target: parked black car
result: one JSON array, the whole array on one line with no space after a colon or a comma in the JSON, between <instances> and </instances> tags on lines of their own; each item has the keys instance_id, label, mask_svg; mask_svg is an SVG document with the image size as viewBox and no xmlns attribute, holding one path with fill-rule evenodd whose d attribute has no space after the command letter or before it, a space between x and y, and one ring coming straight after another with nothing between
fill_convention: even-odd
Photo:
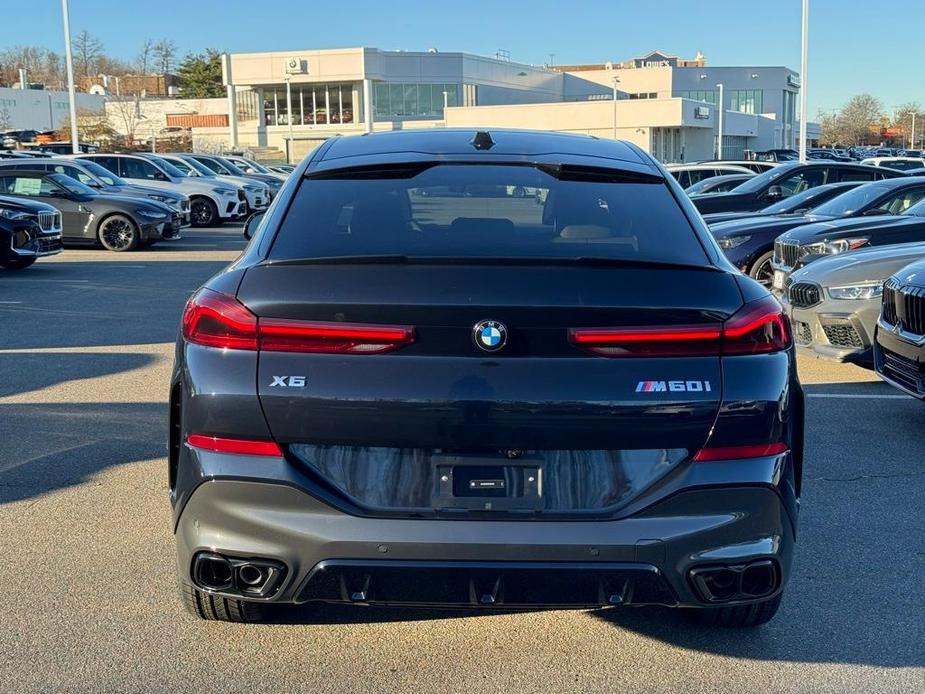
<instances>
[{"instance_id":1,"label":"parked black car","mask_svg":"<svg viewBox=\"0 0 925 694\"><path fill-rule=\"evenodd\" d=\"M53 207L43 203L0 196L0 267L9 270L18 270L31 266L38 258L60 253L62 249L61 214Z\"/></svg>"},{"instance_id":2,"label":"parked black car","mask_svg":"<svg viewBox=\"0 0 925 694\"><path fill-rule=\"evenodd\" d=\"M925 399L925 262L918 261L897 272L884 284L880 318L877 324L874 347L874 364L877 374L884 380L900 390L920 399Z\"/></svg>"},{"instance_id":3,"label":"parked black car","mask_svg":"<svg viewBox=\"0 0 925 694\"><path fill-rule=\"evenodd\" d=\"M766 286L771 286L774 276L772 261L775 239L785 232L803 225L841 219L871 216L898 215L925 198L925 177L901 177L865 184L844 193L813 209L811 213L804 215L794 214L759 216L711 225L710 230L717 242L731 262L742 271L750 275Z\"/></svg>"},{"instance_id":4,"label":"parked black car","mask_svg":"<svg viewBox=\"0 0 925 694\"><path fill-rule=\"evenodd\" d=\"M793 162L784 163L769 171L759 174L727 193L690 197L701 214L716 212L754 211L808 189L829 183L857 181L866 182L906 175L901 172L880 168L847 163L820 161L813 161L805 163Z\"/></svg>"},{"instance_id":5,"label":"parked black car","mask_svg":"<svg viewBox=\"0 0 925 694\"><path fill-rule=\"evenodd\" d=\"M794 214L804 214L833 198L859 185L863 185L862 181L826 184L814 187L788 197L759 210L744 212L723 212L711 213L702 215L705 222L711 226L718 223L750 218L763 215Z\"/></svg>"},{"instance_id":6,"label":"parked black car","mask_svg":"<svg viewBox=\"0 0 925 694\"><path fill-rule=\"evenodd\" d=\"M129 251L155 242L178 231L181 225L180 215L163 203L152 200L116 195L99 194L87 186L63 174L40 171L0 170L0 194L23 197L54 205L63 215L63 239L65 243L101 243L106 249L114 251Z\"/></svg>"},{"instance_id":7,"label":"parked black car","mask_svg":"<svg viewBox=\"0 0 925 694\"><path fill-rule=\"evenodd\" d=\"M767 290L729 266L680 187L648 153L629 143L560 133L434 129L329 139L298 167L271 211L245 225L252 239L244 254L192 296L184 311L170 390L168 471L182 596L190 612L204 619L258 620L265 604L327 601L366 604L452 605L479 608L661 604L687 608L712 623L743 627L765 622L775 614L791 567L802 466L803 398L787 319ZM446 197L442 192L461 188L472 194Z\"/></svg>"},{"instance_id":8,"label":"parked black car","mask_svg":"<svg viewBox=\"0 0 925 694\"><path fill-rule=\"evenodd\" d=\"M773 282L774 289L779 292L785 287L788 277L794 270L821 258L851 251L859 248L925 241L925 199L899 215L868 216L849 218L804 225L783 234L776 240L772 265L775 271Z\"/></svg>"}]
</instances>

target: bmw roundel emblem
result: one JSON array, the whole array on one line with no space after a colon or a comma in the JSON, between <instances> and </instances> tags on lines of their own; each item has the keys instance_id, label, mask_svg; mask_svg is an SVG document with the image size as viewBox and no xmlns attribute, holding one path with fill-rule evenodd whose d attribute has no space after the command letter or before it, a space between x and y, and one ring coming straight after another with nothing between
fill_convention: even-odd
<instances>
[{"instance_id":1,"label":"bmw roundel emblem","mask_svg":"<svg viewBox=\"0 0 925 694\"><path fill-rule=\"evenodd\" d=\"M503 348L507 341L507 329L504 324L497 321L489 320L484 320L477 323L473 328L473 340L480 349L487 352L494 352Z\"/></svg>"}]
</instances>

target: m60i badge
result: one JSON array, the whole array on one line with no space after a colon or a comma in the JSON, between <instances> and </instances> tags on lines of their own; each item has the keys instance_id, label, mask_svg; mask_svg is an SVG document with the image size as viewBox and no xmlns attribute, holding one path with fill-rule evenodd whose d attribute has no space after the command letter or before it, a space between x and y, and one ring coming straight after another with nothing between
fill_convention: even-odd
<instances>
[{"instance_id":1,"label":"m60i badge","mask_svg":"<svg viewBox=\"0 0 925 694\"><path fill-rule=\"evenodd\" d=\"M712 390L710 381L692 380L673 380L669 381L639 381L637 386L635 392L639 393L660 392L711 392Z\"/></svg>"}]
</instances>

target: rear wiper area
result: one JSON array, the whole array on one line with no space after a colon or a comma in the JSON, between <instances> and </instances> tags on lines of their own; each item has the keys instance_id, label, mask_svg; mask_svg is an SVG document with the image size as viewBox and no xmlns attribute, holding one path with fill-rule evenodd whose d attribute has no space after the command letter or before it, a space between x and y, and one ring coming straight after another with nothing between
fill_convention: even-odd
<instances>
[{"instance_id":1,"label":"rear wiper area","mask_svg":"<svg viewBox=\"0 0 925 694\"><path fill-rule=\"evenodd\" d=\"M411 256L399 254L366 254L356 255L292 258L265 261L263 265L335 265L358 264L471 265L548 266L581 266L594 267L667 269L724 272L714 266L651 260L586 256L580 257L530 257L518 256L514 257L494 256Z\"/></svg>"}]
</instances>

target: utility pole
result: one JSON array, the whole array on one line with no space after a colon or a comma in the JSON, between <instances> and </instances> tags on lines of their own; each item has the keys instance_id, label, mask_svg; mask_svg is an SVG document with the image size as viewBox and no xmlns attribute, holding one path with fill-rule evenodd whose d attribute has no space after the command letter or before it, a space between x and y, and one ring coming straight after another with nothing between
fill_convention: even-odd
<instances>
[{"instance_id":1,"label":"utility pole","mask_svg":"<svg viewBox=\"0 0 925 694\"><path fill-rule=\"evenodd\" d=\"M916 114L914 110L912 114L911 132L910 149L915 149L915 134Z\"/></svg>"},{"instance_id":2,"label":"utility pole","mask_svg":"<svg viewBox=\"0 0 925 694\"><path fill-rule=\"evenodd\" d=\"M617 140L617 103L618 93L617 86L620 81L618 76L614 75L612 79L613 87L613 121L612 125L613 131L613 139Z\"/></svg>"},{"instance_id":3,"label":"utility pole","mask_svg":"<svg viewBox=\"0 0 925 694\"><path fill-rule=\"evenodd\" d=\"M287 150L287 163L292 165L293 155L294 140L293 129L293 115L291 93L291 77L286 77L287 117L289 136ZM330 123L330 109L326 107L326 122Z\"/></svg>"},{"instance_id":4,"label":"utility pole","mask_svg":"<svg viewBox=\"0 0 925 694\"><path fill-rule=\"evenodd\" d=\"M808 86L808 30L809 0L803 0L802 7L802 40L800 86L800 117L799 140L799 158L801 162L806 162L807 150Z\"/></svg>"},{"instance_id":5,"label":"utility pole","mask_svg":"<svg viewBox=\"0 0 925 694\"><path fill-rule=\"evenodd\" d=\"M76 107L76 92L74 82L74 78L69 19L69 11L68 0L62 0L63 27L64 31L66 68L68 87L72 149L72 153L77 154L80 152L79 146Z\"/></svg>"},{"instance_id":6,"label":"utility pole","mask_svg":"<svg viewBox=\"0 0 925 694\"><path fill-rule=\"evenodd\" d=\"M723 141L724 109L724 83L718 83L717 86L719 91L718 96L718 124L717 147L717 160L723 160Z\"/></svg>"}]
</instances>

